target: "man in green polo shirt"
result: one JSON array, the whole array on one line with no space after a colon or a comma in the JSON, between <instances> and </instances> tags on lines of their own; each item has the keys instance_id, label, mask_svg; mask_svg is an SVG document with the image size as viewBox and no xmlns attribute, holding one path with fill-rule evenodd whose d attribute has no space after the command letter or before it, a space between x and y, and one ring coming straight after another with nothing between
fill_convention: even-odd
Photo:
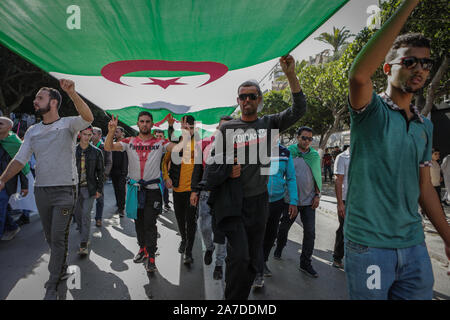
<instances>
[{"instance_id":1,"label":"man in green polo shirt","mask_svg":"<svg viewBox=\"0 0 450 320\"><path fill-rule=\"evenodd\" d=\"M412 0L403 2L395 13L372 38L361 51L355 60L349 74L349 98L351 118L351 149L352 159L349 167L348 190L344 231L345 241L345 267L350 299L431 299L433 294L433 274L418 210L418 201L446 244L446 253L450 260L450 228L444 218L437 195L431 183L430 172L433 127L431 122L419 114L411 103L414 93L424 86L432 65L430 57L430 40L419 34L408 34L397 37L407 18L420 1ZM379 96L373 91L371 77L381 63L385 60L383 68L388 80L387 90Z\"/></svg>"}]
</instances>

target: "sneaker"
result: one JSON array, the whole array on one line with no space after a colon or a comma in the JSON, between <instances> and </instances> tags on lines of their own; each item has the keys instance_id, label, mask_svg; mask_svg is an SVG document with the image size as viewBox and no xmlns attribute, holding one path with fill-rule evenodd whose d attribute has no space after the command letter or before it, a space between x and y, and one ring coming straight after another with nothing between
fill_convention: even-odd
<instances>
[{"instance_id":1,"label":"sneaker","mask_svg":"<svg viewBox=\"0 0 450 320\"><path fill-rule=\"evenodd\" d=\"M83 243L83 241L80 245L78 253L80 256L84 256L88 254L88 247L87 243Z\"/></svg>"},{"instance_id":2,"label":"sneaker","mask_svg":"<svg viewBox=\"0 0 450 320\"><path fill-rule=\"evenodd\" d=\"M282 250L283 249L280 249L277 247L274 252L274 259L278 260L282 260L281 256Z\"/></svg>"},{"instance_id":3,"label":"sneaker","mask_svg":"<svg viewBox=\"0 0 450 320\"><path fill-rule=\"evenodd\" d=\"M133 260L134 263L142 263L144 260L146 254L145 249L146 248L140 248L139 252L136 255Z\"/></svg>"},{"instance_id":4,"label":"sneaker","mask_svg":"<svg viewBox=\"0 0 450 320\"><path fill-rule=\"evenodd\" d=\"M253 284L253 288L260 288L264 287L264 279L262 274L257 274Z\"/></svg>"},{"instance_id":5,"label":"sneaker","mask_svg":"<svg viewBox=\"0 0 450 320\"><path fill-rule=\"evenodd\" d=\"M69 273L68 271L68 267L66 264L64 267L64 271L62 275L61 274L60 279L61 281L66 280L74 273Z\"/></svg>"},{"instance_id":6,"label":"sneaker","mask_svg":"<svg viewBox=\"0 0 450 320\"><path fill-rule=\"evenodd\" d=\"M205 265L210 265L212 262L212 255L214 250L206 250L204 257L204 261Z\"/></svg>"},{"instance_id":7,"label":"sneaker","mask_svg":"<svg viewBox=\"0 0 450 320\"><path fill-rule=\"evenodd\" d=\"M193 261L192 254L190 254L186 253L184 257L184 264L187 265L191 265L189 264L193 263Z\"/></svg>"},{"instance_id":8,"label":"sneaker","mask_svg":"<svg viewBox=\"0 0 450 320\"><path fill-rule=\"evenodd\" d=\"M57 300L58 298L57 292L56 288L52 287L50 287L46 289L46 292L43 300Z\"/></svg>"},{"instance_id":9,"label":"sneaker","mask_svg":"<svg viewBox=\"0 0 450 320\"><path fill-rule=\"evenodd\" d=\"M14 230L5 232L2 237L1 240L6 241L12 240L21 229L22 228L18 227Z\"/></svg>"},{"instance_id":10,"label":"sneaker","mask_svg":"<svg viewBox=\"0 0 450 320\"><path fill-rule=\"evenodd\" d=\"M344 266L342 262L340 261L334 260L332 266L339 269L344 269Z\"/></svg>"},{"instance_id":11,"label":"sneaker","mask_svg":"<svg viewBox=\"0 0 450 320\"><path fill-rule=\"evenodd\" d=\"M266 263L264 263L264 269L263 273L264 277L271 277L272 275L272 274L269 268L268 268Z\"/></svg>"},{"instance_id":12,"label":"sneaker","mask_svg":"<svg viewBox=\"0 0 450 320\"><path fill-rule=\"evenodd\" d=\"M144 262L144 266L146 270L148 273L152 273L156 271L155 258L153 257L145 257Z\"/></svg>"},{"instance_id":13,"label":"sneaker","mask_svg":"<svg viewBox=\"0 0 450 320\"><path fill-rule=\"evenodd\" d=\"M184 253L186 248L186 244L185 241L181 241L179 247L178 252L182 254Z\"/></svg>"},{"instance_id":14,"label":"sneaker","mask_svg":"<svg viewBox=\"0 0 450 320\"><path fill-rule=\"evenodd\" d=\"M100 227L98 228L102 227L102 221L100 220L96 220L96 227Z\"/></svg>"},{"instance_id":15,"label":"sneaker","mask_svg":"<svg viewBox=\"0 0 450 320\"><path fill-rule=\"evenodd\" d=\"M223 278L223 271L222 266L215 266L215 268L213 272L213 279L215 280L219 280Z\"/></svg>"},{"instance_id":16,"label":"sneaker","mask_svg":"<svg viewBox=\"0 0 450 320\"><path fill-rule=\"evenodd\" d=\"M300 270L309 276L314 278L318 278L318 274L317 273L313 268L311 265L306 266L300 265Z\"/></svg>"}]
</instances>

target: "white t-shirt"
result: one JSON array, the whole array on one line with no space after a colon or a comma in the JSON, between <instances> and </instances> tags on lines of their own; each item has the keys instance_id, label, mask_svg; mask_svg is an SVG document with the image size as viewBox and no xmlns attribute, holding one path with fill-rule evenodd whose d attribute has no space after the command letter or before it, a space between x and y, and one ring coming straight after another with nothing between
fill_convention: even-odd
<instances>
[{"instance_id":1,"label":"white t-shirt","mask_svg":"<svg viewBox=\"0 0 450 320\"><path fill-rule=\"evenodd\" d=\"M161 168L161 160L166 150L169 141L165 139L156 139L152 138L144 141L137 137L131 137L119 141L123 148L123 150L127 152L128 160L128 177L136 181L143 180L147 181L160 178ZM146 186L149 189L157 189L160 187L156 184Z\"/></svg>"},{"instance_id":2,"label":"white t-shirt","mask_svg":"<svg viewBox=\"0 0 450 320\"><path fill-rule=\"evenodd\" d=\"M342 196L342 200L345 201L346 199L348 184L348 169L350 161L350 148L349 148L344 152L343 152L336 157L334 165L334 174L344 175L343 184Z\"/></svg>"},{"instance_id":3,"label":"white t-shirt","mask_svg":"<svg viewBox=\"0 0 450 320\"><path fill-rule=\"evenodd\" d=\"M76 166L75 151L78 132L88 127L90 123L86 121L80 116L73 117L64 117L50 124L39 123L30 127L25 134L23 143L20 148L14 159L25 165L30 159L32 154L35 153L36 165L35 169L36 176L35 187L60 186L68 186L78 184L78 175Z\"/></svg>"}]
</instances>

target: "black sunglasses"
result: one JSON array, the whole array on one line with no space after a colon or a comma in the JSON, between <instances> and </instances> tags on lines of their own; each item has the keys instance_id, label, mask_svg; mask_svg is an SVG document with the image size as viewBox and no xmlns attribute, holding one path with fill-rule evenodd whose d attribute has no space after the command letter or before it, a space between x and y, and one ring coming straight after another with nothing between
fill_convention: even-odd
<instances>
[{"instance_id":1,"label":"black sunglasses","mask_svg":"<svg viewBox=\"0 0 450 320\"><path fill-rule=\"evenodd\" d=\"M239 94L239 96L238 96L241 101L245 101L248 98L250 98L250 100L255 100L257 99L259 95L252 93L248 94Z\"/></svg>"},{"instance_id":2,"label":"black sunglasses","mask_svg":"<svg viewBox=\"0 0 450 320\"><path fill-rule=\"evenodd\" d=\"M399 63L390 63L393 64L399 64L407 68L407 69L411 69L415 68L418 63L420 63L423 69L429 71L433 66L433 60L428 58L419 58L412 56L408 57L403 57L401 58Z\"/></svg>"},{"instance_id":3,"label":"black sunglasses","mask_svg":"<svg viewBox=\"0 0 450 320\"><path fill-rule=\"evenodd\" d=\"M309 140L307 141L313 141L313 138L311 137L301 136L301 139L305 141Z\"/></svg>"}]
</instances>

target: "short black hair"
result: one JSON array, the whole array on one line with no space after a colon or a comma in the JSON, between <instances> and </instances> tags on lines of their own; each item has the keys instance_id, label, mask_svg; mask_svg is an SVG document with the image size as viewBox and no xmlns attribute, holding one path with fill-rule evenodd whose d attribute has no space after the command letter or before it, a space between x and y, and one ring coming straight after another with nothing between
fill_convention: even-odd
<instances>
[{"instance_id":1,"label":"short black hair","mask_svg":"<svg viewBox=\"0 0 450 320\"><path fill-rule=\"evenodd\" d=\"M345 151L351 146L347 144L345 146L344 144L343 151Z\"/></svg>"},{"instance_id":2,"label":"short black hair","mask_svg":"<svg viewBox=\"0 0 450 320\"><path fill-rule=\"evenodd\" d=\"M432 153L439 152L441 151L437 148L432 148Z\"/></svg>"},{"instance_id":3,"label":"short black hair","mask_svg":"<svg viewBox=\"0 0 450 320\"><path fill-rule=\"evenodd\" d=\"M404 47L412 47L431 48L431 43L430 39L419 33L407 33L401 35L396 38L392 46L386 56L384 60L388 63L395 59L397 53L397 49Z\"/></svg>"},{"instance_id":4,"label":"short black hair","mask_svg":"<svg viewBox=\"0 0 450 320\"><path fill-rule=\"evenodd\" d=\"M234 119L234 118L228 115L224 116L221 116L220 121L229 121Z\"/></svg>"},{"instance_id":5,"label":"short black hair","mask_svg":"<svg viewBox=\"0 0 450 320\"><path fill-rule=\"evenodd\" d=\"M58 104L57 106L58 110L60 109L62 98L60 93L57 89L49 87L43 87L39 89L39 91L44 90L48 92L51 101L53 99L57 100Z\"/></svg>"},{"instance_id":6,"label":"short black hair","mask_svg":"<svg viewBox=\"0 0 450 320\"><path fill-rule=\"evenodd\" d=\"M238 87L238 94L241 87L252 87L252 86L257 88L258 94L260 96L262 96L262 92L259 85L256 81L252 80L248 80L244 82Z\"/></svg>"},{"instance_id":7,"label":"short black hair","mask_svg":"<svg viewBox=\"0 0 450 320\"><path fill-rule=\"evenodd\" d=\"M313 133L313 132L312 128L305 126L303 126L299 128L297 132L297 136L300 136L303 131L305 131Z\"/></svg>"},{"instance_id":8,"label":"short black hair","mask_svg":"<svg viewBox=\"0 0 450 320\"><path fill-rule=\"evenodd\" d=\"M182 117L181 120L184 121L182 120L186 119L186 122L190 125L194 125L195 121L195 118L191 115L186 115Z\"/></svg>"},{"instance_id":9,"label":"short black hair","mask_svg":"<svg viewBox=\"0 0 450 320\"><path fill-rule=\"evenodd\" d=\"M147 111L141 111L138 115L138 121L140 117L143 116L149 116L151 119L153 123L153 117L151 113Z\"/></svg>"}]
</instances>

